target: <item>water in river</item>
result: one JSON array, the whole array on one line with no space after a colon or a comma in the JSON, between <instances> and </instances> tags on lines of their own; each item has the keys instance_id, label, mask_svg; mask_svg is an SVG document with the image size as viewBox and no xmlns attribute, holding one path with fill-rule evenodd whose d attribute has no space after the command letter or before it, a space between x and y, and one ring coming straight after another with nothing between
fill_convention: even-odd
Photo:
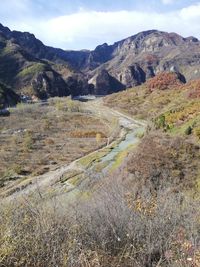
<instances>
[{"instance_id":1,"label":"water in river","mask_svg":"<svg viewBox=\"0 0 200 267\"><path fill-rule=\"evenodd\" d=\"M101 162L113 161L118 154L119 153L125 150L131 145L133 145L138 142L138 138L135 132L139 130L137 129L134 131L132 131L126 134L125 139L123 140L113 149L105 156L102 158Z\"/></svg>"}]
</instances>

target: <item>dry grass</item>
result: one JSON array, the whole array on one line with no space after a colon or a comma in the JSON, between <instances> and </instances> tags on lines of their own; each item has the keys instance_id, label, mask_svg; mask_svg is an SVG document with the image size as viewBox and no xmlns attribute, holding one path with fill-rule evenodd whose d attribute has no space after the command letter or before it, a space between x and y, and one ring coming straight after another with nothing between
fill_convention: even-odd
<instances>
[{"instance_id":1,"label":"dry grass","mask_svg":"<svg viewBox=\"0 0 200 267\"><path fill-rule=\"evenodd\" d=\"M12 203L2 203L0 210L0 266L37 267L55 266L64 267L156 267L200 267L200 247L199 178L200 169L199 164L200 150L198 146L180 137L174 137L155 131L144 137L134 152L128 152L128 156L119 160L123 162L120 168L116 168L113 173L108 175L92 172L88 174L94 183L87 183L78 195L78 199L72 198L70 204L70 197L66 194L49 199L48 195L35 194L30 198L18 199ZM25 145L30 150L34 150L35 143L34 136L34 129L30 129L26 134ZM71 178L76 186L78 173L72 172L65 175L62 182ZM86 165L99 158L95 152L92 156L84 158L81 163ZM79 122L81 113L65 113L72 121ZM51 146L55 145L54 135L50 135L46 143ZM79 132L91 132L88 119L87 129L75 128ZM65 108L59 106L59 117ZM54 114L54 105L50 110L50 114ZM68 128L75 132L74 124ZM48 122L47 133L52 129ZM101 129L95 128L99 132L107 133ZM20 172L17 166L15 172ZM69 130L64 133L71 134ZM96 123L100 121L95 119ZM75 140L79 139L79 135Z\"/></svg>"},{"instance_id":2,"label":"dry grass","mask_svg":"<svg viewBox=\"0 0 200 267\"><path fill-rule=\"evenodd\" d=\"M64 267L98 267L130 267L134 266L141 267L153 267L157 266L168 267L198 267L200 262L199 232L199 200L188 197L181 192L170 191L170 184L157 191L156 195L151 193L148 186L142 186L139 193L134 184L130 187L124 179L122 173L118 172L115 176L106 178L102 187L92 195L82 200L81 199L66 206L57 199L47 200L36 195L32 198L23 199L11 204L1 205L0 212L0 266L37 267L55 266Z\"/></svg>"},{"instance_id":3,"label":"dry grass","mask_svg":"<svg viewBox=\"0 0 200 267\"><path fill-rule=\"evenodd\" d=\"M137 87L118 93L106 97L104 101L109 107L116 108L124 112L137 118L145 119L146 120L150 120L160 114L164 111L167 111L172 108L176 106L184 101L188 101L185 96L185 90L181 88L173 90L169 89L163 90L155 90L152 92L144 85Z\"/></svg>"},{"instance_id":4,"label":"dry grass","mask_svg":"<svg viewBox=\"0 0 200 267\"><path fill-rule=\"evenodd\" d=\"M9 117L0 118L0 157L1 161L0 170L0 181L1 187L15 179L22 179L23 177L41 174L46 172L51 169L70 162L102 146L106 141L106 137L110 135L110 132L102 120L94 116L88 112L84 110L84 106L80 103L71 101L67 99L57 99L50 101L50 105L21 105L14 109ZM100 133L101 138L97 138Z\"/></svg>"},{"instance_id":5,"label":"dry grass","mask_svg":"<svg viewBox=\"0 0 200 267\"><path fill-rule=\"evenodd\" d=\"M106 105L120 110L135 117L147 120L149 124L149 129L152 128L160 129L171 134L180 135L193 140L193 142L200 143L199 133L200 125L200 120L199 93L198 95L199 87L199 80L182 85L162 90L157 89L152 91L151 93L148 87L148 83L142 86L130 89L126 91L111 95L106 97L104 101Z\"/></svg>"}]
</instances>

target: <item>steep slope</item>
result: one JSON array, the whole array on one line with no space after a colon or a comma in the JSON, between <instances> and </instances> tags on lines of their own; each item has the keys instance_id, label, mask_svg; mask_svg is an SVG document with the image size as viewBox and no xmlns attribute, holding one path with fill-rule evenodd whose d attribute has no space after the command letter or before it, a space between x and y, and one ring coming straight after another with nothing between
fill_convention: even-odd
<instances>
[{"instance_id":1,"label":"steep slope","mask_svg":"<svg viewBox=\"0 0 200 267\"><path fill-rule=\"evenodd\" d=\"M160 72L167 71L179 73L183 80L189 81L200 77L200 43L197 38L192 37L184 38L175 33L168 33L155 30L145 31L110 45L105 44L97 46L95 50L67 51L46 46L32 34L25 32L12 31L0 24L0 81L12 87L17 92L22 92L31 94L35 94L40 97L45 97L57 95L77 95L90 93L103 95L140 85Z\"/></svg>"},{"instance_id":2,"label":"steep slope","mask_svg":"<svg viewBox=\"0 0 200 267\"><path fill-rule=\"evenodd\" d=\"M9 28L5 27L1 24L0 25L0 33L4 35L4 37L8 39L8 40L12 40L18 45L27 53L35 58L43 60L47 60L58 64L64 64L68 69L72 71L76 68L76 70L82 69L84 64L87 64L84 62L87 62L87 58L89 57L90 51L85 50L81 51L65 51L61 49L57 48L50 47L45 45L32 34L28 32L12 31Z\"/></svg>"},{"instance_id":3,"label":"steep slope","mask_svg":"<svg viewBox=\"0 0 200 267\"><path fill-rule=\"evenodd\" d=\"M55 96L66 96L71 94L74 95L84 93L88 94L89 86L85 77L81 73L76 71L71 67L62 59L57 56L57 51L63 51L61 50L47 47L32 34L26 32L24 33L10 30L0 24L0 81L13 89L18 95L23 94L31 96L36 96L40 98L45 98ZM77 84L80 86L73 86ZM73 80L73 85L71 81L71 80Z\"/></svg>"},{"instance_id":4,"label":"steep slope","mask_svg":"<svg viewBox=\"0 0 200 267\"><path fill-rule=\"evenodd\" d=\"M158 73L164 71L180 72L187 81L200 77L200 42L195 37L184 38L177 34L173 33L169 33L153 30L140 33L107 47L107 57L110 60L89 73L92 75L96 75L101 69L105 69L123 84L127 87L130 87L141 84ZM105 49L105 44L101 48L97 48L101 51ZM94 65L93 61L90 66ZM111 54L108 53L110 50Z\"/></svg>"},{"instance_id":5,"label":"steep slope","mask_svg":"<svg viewBox=\"0 0 200 267\"><path fill-rule=\"evenodd\" d=\"M13 37L8 38L4 33L5 32L0 31L0 81L9 86L12 87L15 92L19 94L21 93L31 95L35 95L40 98L44 98L57 95L60 96L70 95L70 90L66 83L60 74L54 70L50 63L41 60L37 58L30 54L25 50L17 43Z\"/></svg>"},{"instance_id":6,"label":"steep slope","mask_svg":"<svg viewBox=\"0 0 200 267\"><path fill-rule=\"evenodd\" d=\"M150 128L163 131L175 135L183 135L185 139L187 137L199 144L200 142L200 107L199 103L200 97L200 79L188 82L186 84L182 83L177 75L170 73L162 73L151 79L141 86L132 88L128 90L114 94L105 98L106 105L113 107L136 117L137 118L148 120Z\"/></svg>"},{"instance_id":7,"label":"steep slope","mask_svg":"<svg viewBox=\"0 0 200 267\"><path fill-rule=\"evenodd\" d=\"M94 93L97 95L106 95L111 93L120 91L126 88L125 87L123 84L122 84L115 78L110 75L107 70L103 69L101 71L96 74L93 78L89 80L89 83L94 85Z\"/></svg>"}]
</instances>

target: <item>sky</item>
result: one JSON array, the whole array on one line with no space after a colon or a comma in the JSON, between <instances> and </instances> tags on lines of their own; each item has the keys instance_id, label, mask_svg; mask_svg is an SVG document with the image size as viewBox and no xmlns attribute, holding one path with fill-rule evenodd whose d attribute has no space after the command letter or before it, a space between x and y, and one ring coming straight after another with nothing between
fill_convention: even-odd
<instances>
[{"instance_id":1,"label":"sky","mask_svg":"<svg viewBox=\"0 0 200 267\"><path fill-rule=\"evenodd\" d=\"M185 37L194 36L200 39L200 1L190 0L0 0L0 21L4 26L8 26L11 30L28 31L32 33L45 44L50 46L57 47L68 50L93 49L98 45L105 43L111 44L132 35L145 30L155 29L165 31L178 33Z\"/></svg>"}]
</instances>

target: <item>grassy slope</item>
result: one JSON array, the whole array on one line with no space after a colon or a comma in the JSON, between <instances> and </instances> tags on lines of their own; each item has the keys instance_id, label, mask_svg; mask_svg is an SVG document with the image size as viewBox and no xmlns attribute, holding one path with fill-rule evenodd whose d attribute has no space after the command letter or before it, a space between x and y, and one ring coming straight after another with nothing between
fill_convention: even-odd
<instances>
[{"instance_id":1,"label":"grassy slope","mask_svg":"<svg viewBox=\"0 0 200 267\"><path fill-rule=\"evenodd\" d=\"M105 98L105 104L111 107L116 108L126 113L139 118L147 120L152 123L154 127L163 129L166 132L173 134L178 134L185 135L189 126L192 128L191 134L195 139L196 143L199 141L200 119L200 107L199 103L200 99L197 97L190 97L191 88L191 84L185 85L177 88L164 90L155 90L151 93L145 85L127 90L119 93L114 94Z\"/></svg>"},{"instance_id":2,"label":"grassy slope","mask_svg":"<svg viewBox=\"0 0 200 267\"><path fill-rule=\"evenodd\" d=\"M191 187L199 190L200 178L199 154L200 134L200 109L198 93L199 82L194 82L174 88L170 88L165 90L159 90L157 89L152 92L149 90L148 85L144 85L134 88L109 96L105 98L105 104L115 108L138 118L144 119L148 121L148 134L144 137L143 144L140 145L138 150L143 152L137 155L141 164L136 166L136 171L140 171L142 168L142 175L144 178L147 164L144 162L148 162L148 169L155 168L156 161L159 162L157 166L161 173L166 169L169 174L167 177L172 178L177 181L177 177L179 177L179 183L185 185L185 189L191 188L187 186L189 179L193 186ZM133 166L134 152L130 157L128 165ZM153 171L146 176L147 181L153 175ZM154 154L160 154L160 158L155 158ZM154 137L159 142L153 144ZM171 162L175 162L175 166L171 166ZM160 148L156 152L156 145ZM162 179L161 175L158 175L158 179ZM181 174L184 178L181 181Z\"/></svg>"}]
</instances>

